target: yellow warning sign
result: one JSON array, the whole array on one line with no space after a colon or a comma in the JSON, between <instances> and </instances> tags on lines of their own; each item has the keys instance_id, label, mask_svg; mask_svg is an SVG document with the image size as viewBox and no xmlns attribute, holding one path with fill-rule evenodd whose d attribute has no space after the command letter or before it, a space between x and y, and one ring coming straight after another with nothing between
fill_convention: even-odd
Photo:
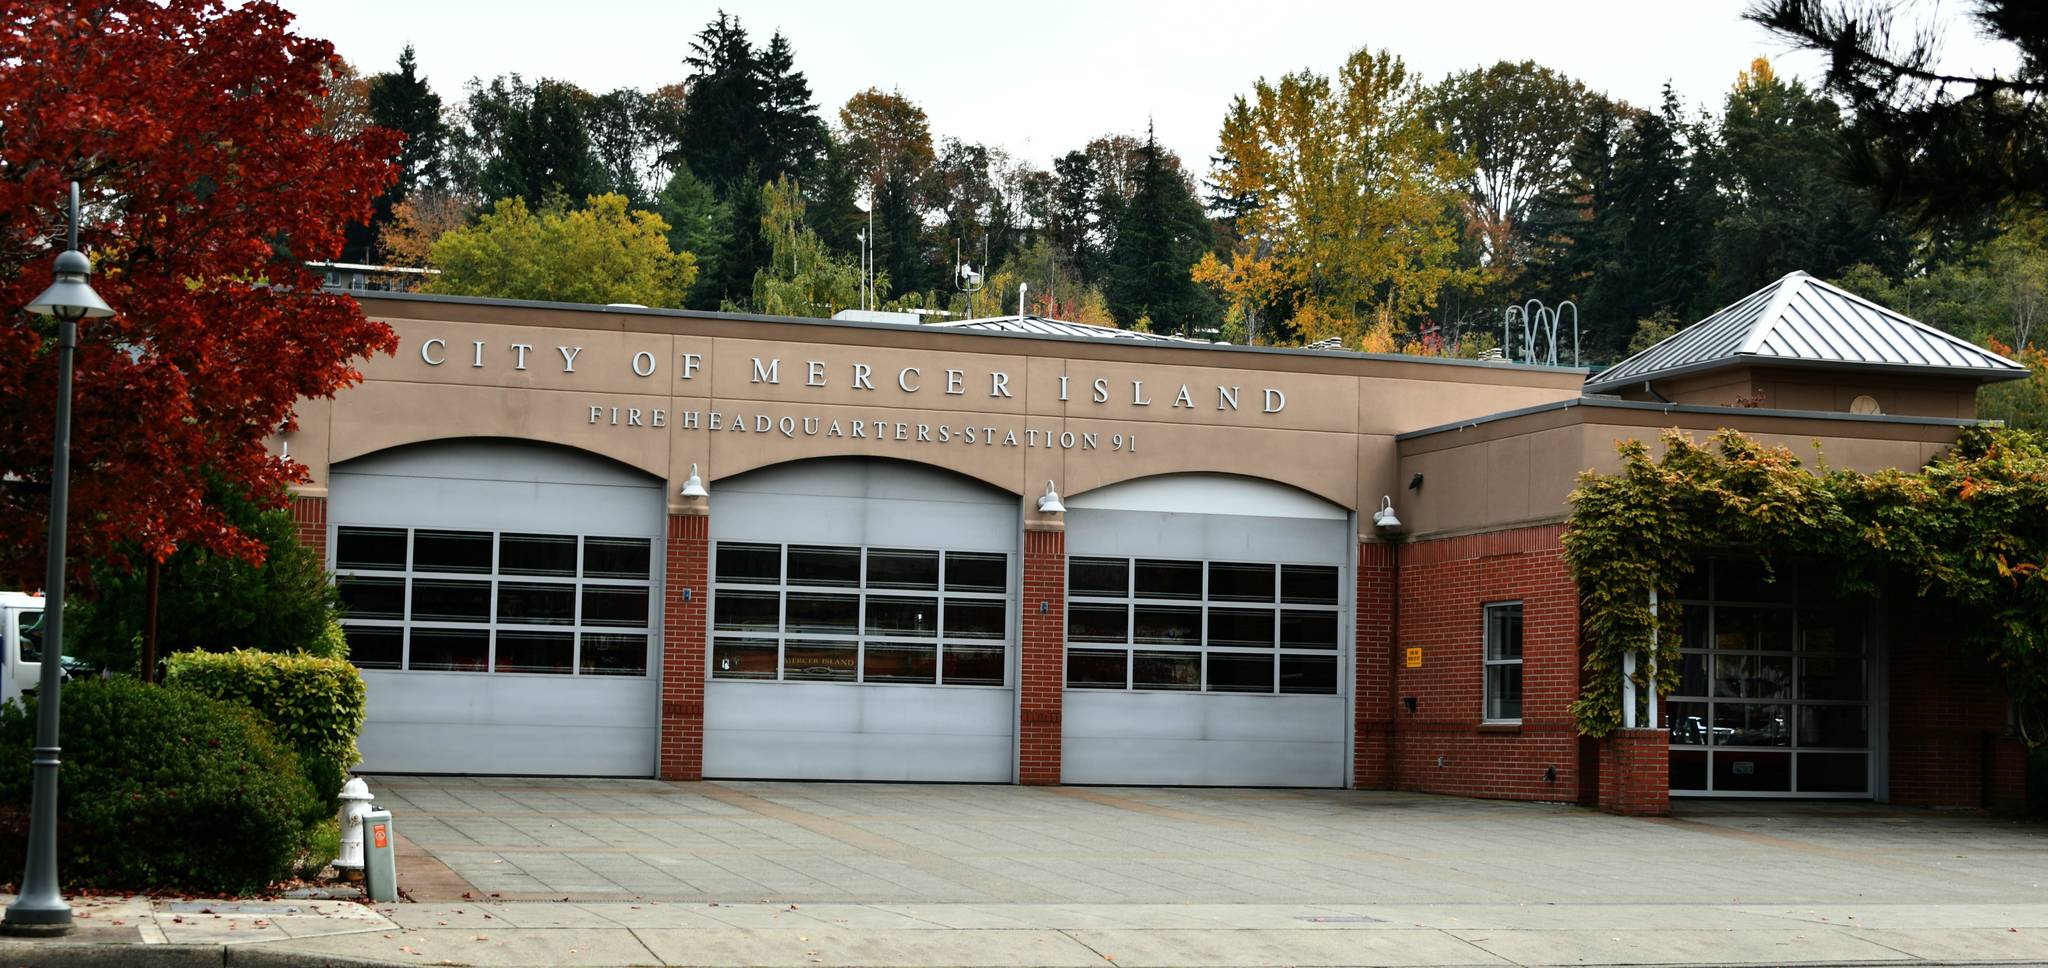
<instances>
[{"instance_id":1,"label":"yellow warning sign","mask_svg":"<svg viewBox=\"0 0 2048 968\"><path fill-rule=\"evenodd\" d=\"M1423 664L1423 649L1418 647L1412 647L1405 650L1405 666L1408 668L1421 668Z\"/></svg>"}]
</instances>

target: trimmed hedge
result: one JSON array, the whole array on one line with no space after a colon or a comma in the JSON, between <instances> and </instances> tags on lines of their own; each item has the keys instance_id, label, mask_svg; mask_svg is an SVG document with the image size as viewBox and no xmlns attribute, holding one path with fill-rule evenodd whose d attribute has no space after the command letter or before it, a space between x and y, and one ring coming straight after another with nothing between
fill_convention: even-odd
<instances>
[{"instance_id":1,"label":"trimmed hedge","mask_svg":"<svg viewBox=\"0 0 2048 968\"><path fill-rule=\"evenodd\" d=\"M185 690L157 688L127 678L73 680L63 687L59 830L60 872L71 886L115 890L175 889L214 895L251 894L293 874L313 839L306 819L324 812L293 751L273 737L268 726L246 708ZM0 706L0 846L11 854L0 858L7 870L19 870L31 798L35 699Z\"/></svg>"},{"instance_id":2,"label":"trimmed hedge","mask_svg":"<svg viewBox=\"0 0 2048 968\"><path fill-rule=\"evenodd\" d=\"M361 675L350 662L303 653L287 654L238 650L224 653L184 652L170 657L165 685L244 705L270 724L278 740L293 748L327 811L338 809L338 793L359 756L355 743L364 719L366 692Z\"/></svg>"}]
</instances>

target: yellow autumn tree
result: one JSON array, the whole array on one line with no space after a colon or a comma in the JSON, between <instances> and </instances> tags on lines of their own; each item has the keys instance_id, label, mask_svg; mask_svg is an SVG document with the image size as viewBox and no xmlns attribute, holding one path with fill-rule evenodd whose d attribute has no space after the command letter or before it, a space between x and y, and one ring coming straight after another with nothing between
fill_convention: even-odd
<instances>
[{"instance_id":1,"label":"yellow autumn tree","mask_svg":"<svg viewBox=\"0 0 2048 968\"><path fill-rule=\"evenodd\" d=\"M1447 148L1443 135L1424 120L1421 89L1397 56L1360 49L1330 78L1307 70L1256 84L1251 95L1234 98L1219 135L1218 195L1240 201L1236 238L1227 259L1207 257L1193 269L1197 278L1248 310L1277 305L1305 341L1339 335L1347 345L1390 345L1392 327L1416 319L1434 306L1439 290L1470 272L1453 264L1458 247L1457 211L1469 162Z\"/></svg>"}]
</instances>

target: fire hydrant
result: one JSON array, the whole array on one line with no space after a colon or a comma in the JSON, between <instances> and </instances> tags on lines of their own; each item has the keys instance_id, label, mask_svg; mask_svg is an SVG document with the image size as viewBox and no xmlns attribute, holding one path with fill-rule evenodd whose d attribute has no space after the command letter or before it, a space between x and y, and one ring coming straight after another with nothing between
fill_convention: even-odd
<instances>
[{"instance_id":1,"label":"fire hydrant","mask_svg":"<svg viewBox=\"0 0 2048 968\"><path fill-rule=\"evenodd\" d=\"M333 865L339 871L352 878L360 876L365 863L364 846L365 840L363 816L371 811L373 798L364 780L353 777L345 783L339 794L340 804L340 852Z\"/></svg>"}]
</instances>

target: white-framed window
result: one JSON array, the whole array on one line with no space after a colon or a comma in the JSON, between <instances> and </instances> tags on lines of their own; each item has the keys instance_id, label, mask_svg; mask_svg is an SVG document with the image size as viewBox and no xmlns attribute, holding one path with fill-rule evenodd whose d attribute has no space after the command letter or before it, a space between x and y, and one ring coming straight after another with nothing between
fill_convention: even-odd
<instances>
[{"instance_id":1,"label":"white-framed window","mask_svg":"<svg viewBox=\"0 0 2048 968\"><path fill-rule=\"evenodd\" d=\"M1337 694L1340 677L1340 571L1336 566L1275 563L1076 557L1068 563L1066 678L1067 688L1282 694Z\"/></svg>"},{"instance_id":2,"label":"white-framed window","mask_svg":"<svg viewBox=\"0 0 2048 968\"><path fill-rule=\"evenodd\" d=\"M714 548L710 678L720 680L821 681L1003 687L1007 679L1009 556L1004 553L720 541Z\"/></svg>"},{"instance_id":3,"label":"white-framed window","mask_svg":"<svg viewBox=\"0 0 2048 968\"><path fill-rule=\"evenodd\" d=\"M1484 719L1489 722L1519 722L1522 717L1523 660L1523 604L1519 602L1503 602L1484 605Z\"/></svg>"},{"instance_id":4,"label":"white-framed window","mask_svg":"<svg viewBox=\"0 0 2048 968\"><path fill-rule=\"evenodd\" d=\"M347 610L343 624L354 664L363 669L457 672L646 677L655 610L652 539L641 537L341 526L335 535L335 580Z\"/></svg>"}]
</instances>

